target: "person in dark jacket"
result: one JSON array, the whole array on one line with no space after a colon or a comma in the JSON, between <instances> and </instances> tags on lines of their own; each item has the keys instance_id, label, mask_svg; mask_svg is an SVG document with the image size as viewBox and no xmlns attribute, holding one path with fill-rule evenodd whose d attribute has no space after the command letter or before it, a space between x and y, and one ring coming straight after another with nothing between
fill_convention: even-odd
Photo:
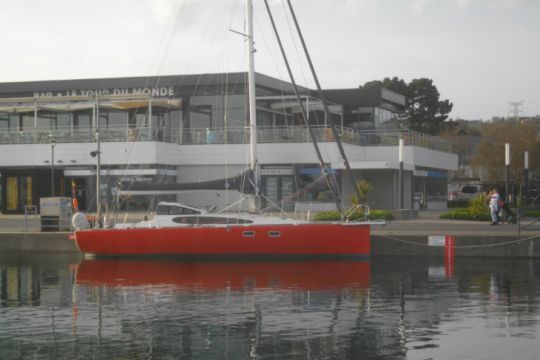
<instances>
[{"instance_id":1,"label":"person in dark jacket","mask_svg":"<svg viewBox=\"0 0 540 360\"><path fill-rule=\"evenodd\" d=\"M516 215L512 210L507 202L501 200L499 203L500 211L500 215L502 219L502 222L508 224L512 223L516 223L517 219L516 220Z\"/></svg>"}]
</instances>

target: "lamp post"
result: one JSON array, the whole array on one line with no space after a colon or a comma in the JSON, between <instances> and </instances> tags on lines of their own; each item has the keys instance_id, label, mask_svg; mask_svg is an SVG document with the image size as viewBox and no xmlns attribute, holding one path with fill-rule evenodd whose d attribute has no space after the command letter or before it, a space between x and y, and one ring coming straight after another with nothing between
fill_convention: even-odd
<instances>
[{"instance_id":1,"label":"lamp post","mask_svg":"<svg viewBox=\"0 0 540 360\"><path fill-rule=\"evenodd\" d=\"M55 195L55 184L54 169L54 165L55 161L54 158L55 142L55 138L51 136L50 142L51 148L51 197L54 197Z\"/></svg>"},{"instance_id":2,"label":"lamp post","mask_svg":"<svg viewBox=\"0 0 540 360\"><path fill-rule=\"evenodd\" d=\"M399 179L399 208L402 209L404 208L404 184L403 175L404 167L403 160L404 146L404 142L403 138L399 138L399 145L398 149L399 153L398 157L399 163L399 175L398 173Z\"/></svg>"},{"instance_id":3,"label":"lamp post","mask_svg":"<svg viewBox=\"0 0 540 360\"><path fill-rule=\"evenodd\" d=\"M509 188L510 181L510 145L509 143L505 143L505 179L506 177L505 184L505 201L509 203L510 197L509 193L510 187Z\"/></svg>"},{"instance_id":4,"label":"lamp post","mask_svg":"<svg viewBox=\"0 0 540 360\"><path fill-rule=\"evenodd\" d=\"M528 182L529 172L529 152L525 150L524 155L524 183L525 201L525 205L528 204L529 199L528 194L529 180Z\"/></svg>"}]
</instances>

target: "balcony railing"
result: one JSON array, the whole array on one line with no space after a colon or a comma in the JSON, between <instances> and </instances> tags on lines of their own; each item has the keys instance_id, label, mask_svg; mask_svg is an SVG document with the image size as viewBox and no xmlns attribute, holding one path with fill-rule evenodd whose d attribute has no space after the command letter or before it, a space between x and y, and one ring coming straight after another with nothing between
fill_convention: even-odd
<instances>
[{"instance_id":1,"label":"balcony railing","mask_svg":"<svg viewBox=\"0 0 540 360\"><path fill-rule=\"evenodd\" d=\"M127 128L123 127L106 127L100 129L100 141L105 142L119 142L158 141L188 145L217 144L243 144L249 142L249 128L239 128L225 129L221 128L203 129L183 129L177 132L172 132L152 127ZM444 139L416 132L404 130L359 130L348 128L339 128L338 132L344 143L361 146L398 146L399 139L403 138L406 146L416 146L446 152L451 152L450 143ZM57 128L51 131L43 129L30 129L22 131L11 131L7 129L0 129L0 144L30 144L49 143L53 141L57 143L95 142L95 130L87 127L82 128L70 127L68 128ZM257 132L257 143L302 143L311 141L309 132L306 127L300 126L293 127L258 127ZM317 142L334 142L335 138L330 128L324 127L313 127L312 130Z\"/></svg>"}]
</instances>

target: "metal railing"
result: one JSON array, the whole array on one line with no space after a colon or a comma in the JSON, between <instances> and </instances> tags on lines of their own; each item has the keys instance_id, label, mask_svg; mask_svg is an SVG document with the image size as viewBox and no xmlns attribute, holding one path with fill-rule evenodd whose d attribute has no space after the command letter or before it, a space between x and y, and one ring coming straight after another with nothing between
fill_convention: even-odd
<instances>
[{"instance_id":1,"label":"metal railing","mask_svg":"<svg viewBox=\"0 0 540 360\"><path fill-rule=\"evenodd\" d=\"M446 152L451 152L451 142L438 137L407 130L360 130L348 128L337 128L342 142L354 145L365 146L398 146L400 137L404 139L405 146L416 146ZM235 129L184 129L181 136L175 142L186 145L207 144L225 144L247 143L249 139L248 129L239 128ZM311 141L307 128L302 126L294 127L259 127L257 131L257 143L302 143ZM330 128L326 127L312 127L313 133L317 142L334 142L335 138Z\"/></svg>"},{"instance_id":2,"label":"metal railing","mask_svg":"<svg viewBox=\"0 0 540 360\"><path fill-rule=\"evenodd\" d=\"M173 132L153 127L142 127L130 128L124 126L120 127L100 127L100 141L105 142L117 142L160 141L188 145L215 144L245 144L249 142L249 128L214 128L202 129L188 128ZM349 128L337 128L342 142L360 146L398 146L399 139L403 138L406 146L416 146L450 153L451 147L449 141L434 136L406 130L360 130ZM0 144L32 144L49 143L53 141L57 143L72 143L95 142L95 129L88 127L59 127L52 130L48 130L36 128L19 131L14 131L7 129L0 129ZM302 143L311 141L308 129L304 126L291 126L289 127L259 127L257 131L257 142L262 143ZM335 142L331 128L320 126L311 128L317 142Z\"/></svg>"},{"instance_id":3,"label":"metal railing","mask_svg":"<svg viewBox=\"0 0 540 360\"><path fill-rule=\"evenodd\" d=\"M0 144L34 144L49 143L53 140L57 143L70 143L95 142L95 134L96 130L88 127L58 127L52 130L35 128L16 131L8 129L0 129ZM170 137L166 138L153 127L140 127L136 128L116 127L105 127L100 129L100 141L107 142L134 141L156 141L159 139L162 141L169 141Z\"/></svg>"}]
</instances>

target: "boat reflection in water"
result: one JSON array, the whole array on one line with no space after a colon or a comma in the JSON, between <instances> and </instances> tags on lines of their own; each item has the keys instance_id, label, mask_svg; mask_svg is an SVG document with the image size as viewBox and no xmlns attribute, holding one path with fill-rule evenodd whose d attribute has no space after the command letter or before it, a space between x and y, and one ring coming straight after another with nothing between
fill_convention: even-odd
<instances>
[{"instance_id":1,"label":"boat reflection in water","mask_svg":"<svg viewBox=\"0 0 540 360\"><path fill-rule=\"evenodd\" d=\"M137 354L151 354L157 358L228 358L233 359L252 358L272 354L285 358L293 352L304 358L310 354L315 358L341 351L336 342L354 343L357 325L369 303L370 265L369 261L237 262L186 262L166 260L97 259L82 261L76 271L76 292L80 298L74 301L80 305L74 322L78 329L86 329L89 324L97 324L98 343L111 342L107 356L125 355L121 349L136 349Z\"/></svg>"},{"instance_id":2,"label":"boat reflection in water","mask_svg":"<svg viewBox=\"0 0 540 360\"><path fill-rule=\"evenodd\" d=\"M178 289L222 289L237 290L249 288L258 289L276 289L321 290L351 288L368 288L370 283L370 261L349 261L257 262L186 262L169 260L94 259L96 260L85 260L77 266L76 283L93 286L124 287L160 285L171 285Z\"/></svg>"}]
</instances>

